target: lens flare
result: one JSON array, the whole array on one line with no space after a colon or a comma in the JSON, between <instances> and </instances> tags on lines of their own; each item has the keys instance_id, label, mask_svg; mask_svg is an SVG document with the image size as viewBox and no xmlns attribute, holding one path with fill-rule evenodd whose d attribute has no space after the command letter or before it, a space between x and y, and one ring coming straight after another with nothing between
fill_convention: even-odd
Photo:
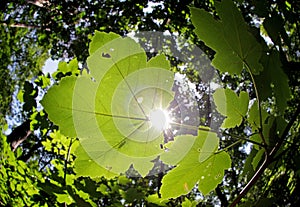
<instances>
[{"instance_id":1,"label":"lens flare","mask_svg":"<svg viewBox=\"0 0 300 207\"><path fill-rule=\"evenodd\" d=\"M170 123L170 119L169 115L167 111L162 109L155 109L151 111L150 110L149 119L150 121L152 126L156 129L161 131L166 129L168 128Z\"/></svg>"}]
</instances>

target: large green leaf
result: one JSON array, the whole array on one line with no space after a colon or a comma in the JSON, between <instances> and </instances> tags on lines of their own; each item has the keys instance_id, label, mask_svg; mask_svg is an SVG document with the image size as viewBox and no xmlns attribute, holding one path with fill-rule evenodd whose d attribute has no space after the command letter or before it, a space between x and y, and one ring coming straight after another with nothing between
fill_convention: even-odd
<instances>
[{"instance_id":1,"label":"large green leaf","mask_svg":"<svg viewBox=\"0 0 300 207\"><path fill-rule=\"evenodd\" d=\"M77 159L75 161L75 169L76 175L77 177L84 176L89 176L92 178L100 176L98 175L103 175L107 178L111 178L116 176L117 175L113 173L109 171L109 170L102 167L98 164L93 161L87 154L84 148L80 145L79 145L76 150Z\"/></svg>"},{"instance_id":2,"label":"large green leaf","mask_svg":"<svg viewBox=\"0 0 300 207\"><path fill-rule=\"evenodd\" d=\"M96 31L94 36L93 37L89 47L89 53L90 55L94 53L95 51L103 46L107 43L108 43L114 39L120 38L120 36L116 34L111 32L109 33L107 33Z\"/></svg>"},{"instance_id":3,"label":"large green leaf","mask_svg":"<svg viewBox=\"0 0 300 207\"><path fill-rule=\"evenodd\" d=\"M76 132L74 128L74 125L72 117L72 112L73 92L76 81L76 77L67 77L62 79L59 85L56 85L50 88L45 96L41 102L45 109L48 113L49 119L56 124L60 126L61 133L67 136L76 137Z\"/></svg>"},{"instance_id":4,"label":"large green leaf","mask_svg":"<svg viewBox=\"0 0 300 207\"><path fill-rule=\"evenodd\" d=\"M239 96L233 91L229 89L217 89L213 95L214 101L217 107L218 112L225 116L226 116L226 118L223 122L222 126L220 127L227 128L232 128L240 125L248 110L249 98L248 94L246 92L242 91Z\"/></svg>"},{"instance_id":5,"label":"large green leaf","mask_svg":"<svg viewBox=\"0 0 300 207\"><path fill-rule=\"evenodd\" d=\"M225 151L217 152L218 144L218 139L215 133L210 132L198 131L198 137L189 135L176 137L175 140L174 145L171 145L167 152L171 154L171 156L162 156L162 161L169 163L174 161L171 157L177 154L179 145L176 145L176 142L186 142L187 139L192 146L183 159L179 161L178 165L167 174L164 177L162 181L161 194L163 199L170 198L175 198L181 195L186 194L198 183L198 188L203 194L207 194L212 190L222 181L225 169L228 169L231 165L231 161L229 155Z\"/></svg>"},{"instance_id":6,"label":"large green leaf","mask_svg":"<svg viewBox=\"0 0 300 207\"><path fill-rule=\"evenodd\" d=\"M203 42L217 52L212 62L212 63L216 68L224 72L228 72L232 74L240 74L245 64L248 66L253 74L260 74L258 73L264 69L259 62L262 50L260 45L249 31L249 29L240 12L231 0L224 0L221 2L215 2L216 10L221 20L218 20L211 14L202 9L192 8L191 7L192 21L195 28L195 32Z\"/></svg>"},{"instance_id":7,"label":"large green leaf","mask_svg":"<svg viewBox=\"0 0 300 207\"><path fill-rule=\"evenodd\" d=\"M77 151L78 159L83 160L88 157L103 168L113 173L123 173L132 165L142 176L146 175L153 166L152 160L163 152L160 146L164 142L163 129L156 126L157 119L153 119L152 114L159 113L160 118L164 118L163 110L167 108L173 97L172 87L174 80L174 74L169 69L169 64L164 55L159 55L147 61L146 53L135 41L128 37L122 38L113 33L96 32L91 44L90 51L91 55L87 61L92 77L86 76L80 76L76 78L66 78L58 85L49 90L42 102L51 120L55 122L65 134L69 136L78 137L82 146L86 151L86 156L82 151ZM81 174L89 175L89 169L78 168ZM106 170L99 170L99 176L106 176Z\"/></svg>"}]
</instances>

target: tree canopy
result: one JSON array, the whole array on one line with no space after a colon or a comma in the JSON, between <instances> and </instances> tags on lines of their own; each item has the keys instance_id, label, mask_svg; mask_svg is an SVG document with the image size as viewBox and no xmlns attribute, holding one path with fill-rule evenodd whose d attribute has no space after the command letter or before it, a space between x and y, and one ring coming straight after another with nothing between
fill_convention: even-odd
<instances>
[{"instance_id":1,"label":"tree canopy","mask_svg":"<svg viewBox=\"0 0 300 207\"><path fill-rule=\"evenodd\" d=\"M299 115L300 111L299 79L300 3L295 0L278 1L199 0L137 1L95 1L20 0L12 2L3 1L0 8L1 14L1 66L0 115L1 121L0 206L295 206L299 205L300 169ZM42 67L49 57L60 60L57 70L51 74L43 72Z\"/></svg>"}]
</instances>

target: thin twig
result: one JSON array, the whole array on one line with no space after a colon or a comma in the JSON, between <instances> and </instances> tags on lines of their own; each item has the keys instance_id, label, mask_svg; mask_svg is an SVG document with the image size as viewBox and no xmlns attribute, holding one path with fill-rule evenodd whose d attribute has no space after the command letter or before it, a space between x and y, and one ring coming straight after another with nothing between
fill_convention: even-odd
<instances>
[{"instance_id":1,"label":"thin twig","mask_svg":"<svg viewBox=\"0 0 300 207\"><path fill-rule=\"evenodd\" d=\"M214 154L216 154L220 153L224 151L226 151L231 148L240 143L241 142L243 141L241 140L239 140L235 142L224 148L220 150L215 152Z\"/></svg>"},{"instance_id":2,"label":"thin twig","mask_svg":"<svg viewBox=\"0 0 300 207\"><path fill-rule=\"evenodd\" d=\"M267 147L265 145L260 143L253 140L247 139L249 138L242 137L237 135L224 132L223 133L223 134L231 137L237 139L246 141L259 146L263 148ZM250 138L253 134L249 136Z\"/></svg>"}]
</instances>

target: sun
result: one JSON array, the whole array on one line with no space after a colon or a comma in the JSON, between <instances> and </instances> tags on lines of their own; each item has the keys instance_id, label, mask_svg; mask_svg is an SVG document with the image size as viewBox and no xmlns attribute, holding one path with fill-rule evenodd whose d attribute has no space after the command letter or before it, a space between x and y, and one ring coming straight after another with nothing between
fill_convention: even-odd
<instances>
[{"instance_id":1,"label":"sun","mask_svg":"<svg viewBox=\"0 0 300 207\"><path fill-rule=\"evenodd\" d=\"M169 128L170 120L171 120L167 110L159 109L154 109L150 111L149 118L151 125L152 126L156 129L161 131L166 129Z\"/></svg>"}]
</instances>

